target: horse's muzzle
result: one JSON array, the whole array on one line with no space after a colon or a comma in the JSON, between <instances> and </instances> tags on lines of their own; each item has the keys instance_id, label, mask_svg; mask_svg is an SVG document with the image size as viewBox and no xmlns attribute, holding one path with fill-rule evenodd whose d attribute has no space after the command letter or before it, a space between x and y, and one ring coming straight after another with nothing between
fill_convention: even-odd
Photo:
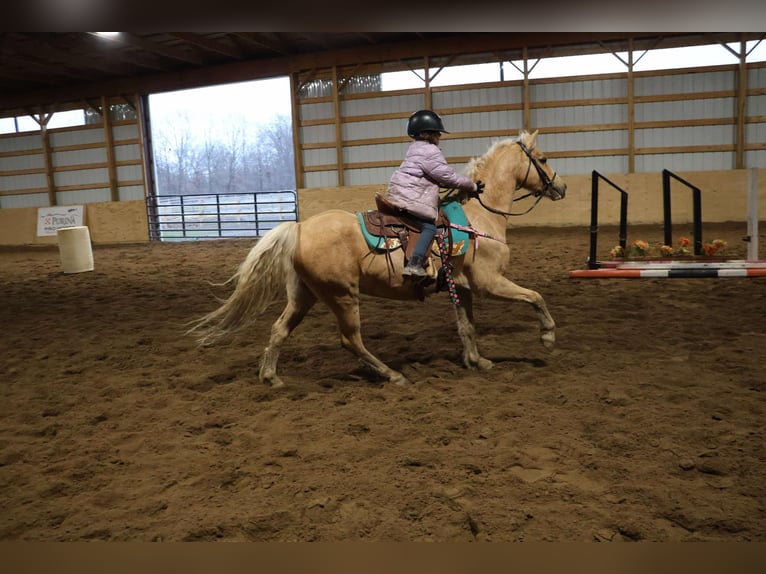
<instances>
[{"instance_id":1,"label":"horse's muzzle","mask_svg":"<svg viewBox=\"0 0 766 574\"><path fill-rule=\"evenodd\" d=\"M553 201L557 201L564 198L566 194L567 186L560 178L556 178L552 183L548 190L547 196Z\"/></svg>"}]
</instances>

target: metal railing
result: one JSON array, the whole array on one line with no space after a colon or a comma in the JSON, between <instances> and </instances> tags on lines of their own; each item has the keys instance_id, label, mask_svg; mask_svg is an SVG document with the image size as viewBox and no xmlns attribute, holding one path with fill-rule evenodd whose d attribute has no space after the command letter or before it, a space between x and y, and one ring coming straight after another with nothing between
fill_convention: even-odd
<instances>
[{"instance_id":1,"label":"metal railing","mask_svg":"<svg viewBox=\"0 0 766 574\"><path fill-rule=\"evenodd\" d=\"M282 222L297 220L297 196L295 190L282 190L278 191L261 191L249 193L229 194L162 195L149 197L146 199L150 240L177 241L220 238L259 237Z\"/></svg>"}]
</instances>

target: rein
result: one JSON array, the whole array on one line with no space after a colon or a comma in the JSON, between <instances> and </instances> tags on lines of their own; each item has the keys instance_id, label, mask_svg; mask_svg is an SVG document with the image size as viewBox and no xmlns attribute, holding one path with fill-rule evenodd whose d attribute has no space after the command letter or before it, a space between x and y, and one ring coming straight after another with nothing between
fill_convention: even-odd
<instances>
[{"instance_id":1,"label":"rein","mask_svg":"<svg viewBox=\"0 0 766 574\"><path fill-rule=\"evenodd\" d=\"M519 213L507 212L495 209L483 203L480 196L477 198L480 204L486 210L499 215L508 216L521 216L526 214L530 212L538 203L542 197L542 194L534 194L535 196L536 198L534 202L528 209L524 211ZM514 198L513 202L521 200L526 198L533 194L530 192L518 198Z\"/></svg>"}]
</instances>

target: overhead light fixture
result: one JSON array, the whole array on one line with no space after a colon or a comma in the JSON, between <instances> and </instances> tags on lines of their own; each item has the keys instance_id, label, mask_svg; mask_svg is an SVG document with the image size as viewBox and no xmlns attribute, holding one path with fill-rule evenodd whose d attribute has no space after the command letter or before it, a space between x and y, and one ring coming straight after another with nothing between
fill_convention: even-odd
<instances>
[{"instance_id":1,"label":"overhead light fixture","mask_svg":"<svg viewBox=\"0 0 766 574\"><path fill-rule=\"evenodd\" d=\"M94 35L105 38L112 39L117 38L115 37L119 36L120 32L92 32Z\"/></svg>"}]
</instances>

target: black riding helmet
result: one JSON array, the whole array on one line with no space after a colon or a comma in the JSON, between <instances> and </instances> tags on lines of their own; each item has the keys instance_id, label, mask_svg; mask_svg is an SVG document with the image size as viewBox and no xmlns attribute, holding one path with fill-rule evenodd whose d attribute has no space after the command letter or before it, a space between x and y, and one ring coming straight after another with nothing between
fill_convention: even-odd
<instances>
[{"instance_id":1,"label":"black riding helmet","mask_svg":"<svg viewBox=\"0 0 766 574\"><path fill-rule=\"evenodd\" d=\"M408 136L414 138L421 132L430 131L449 133L444 127L442 120L438 114L430 110L424 109L413 113L409 118L407 126L407 132Z\"/></svg>"}]
</instances>

